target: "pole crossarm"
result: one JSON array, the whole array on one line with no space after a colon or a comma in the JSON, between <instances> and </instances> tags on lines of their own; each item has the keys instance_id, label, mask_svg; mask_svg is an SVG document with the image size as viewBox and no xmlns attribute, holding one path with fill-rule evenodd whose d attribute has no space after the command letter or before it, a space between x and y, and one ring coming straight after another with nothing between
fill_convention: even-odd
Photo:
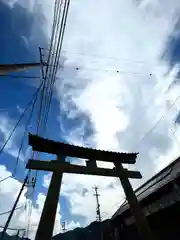
<instances>
[{"instance_id":1,"label":"pole crossarm","mask_svg":"<svg viewBox=\"0 0 180 240\"><path fill-rule=\"evenodd\" d=\"M35 151L44 152L52 154L61 155L72 157L80 158L84 159L95 160L111 162L118 161L122 163L133 164L136 162L137 154L139 153L123 153L107 151L100 150L88 148L77 146L72 145L61 142L58 142L39 137L40 136L29 134L29 145L31 145L33 150Z\"/></svg>"},{"instance_id":2,"label":"pole crossarm","mask_svg":"<svg viewBox=\"0 0 180 240\"><path fill-rule=\"evenodd\" d=\"M120 175L120 171L118 171L118 168L109 169L105 168L91 167L76 165L71 164L67 162L59 162L52 160L54 161L47 161L29 160L27 164L26 168L36 170L52 171L53 172L78 174L91 175L95 175L113 177L119 177ZM128 178L132 178L141 179L142 177L141 173L137 171L130 171L125 169L124 171L124 175Z\"/></svg>"}]
</instances>

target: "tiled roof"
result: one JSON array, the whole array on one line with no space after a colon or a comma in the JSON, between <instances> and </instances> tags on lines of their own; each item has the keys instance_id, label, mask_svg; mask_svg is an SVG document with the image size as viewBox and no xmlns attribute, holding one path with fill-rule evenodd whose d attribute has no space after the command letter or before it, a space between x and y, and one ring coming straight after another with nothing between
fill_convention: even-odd
<instances>
[{"instance_id":1,"label":"tiled roof","mask_svg":"<svg viewBox=\"0 0 180 240\"><path fill-rule=\"evenodd\" d=\"M157 191L162 187L168 183L174 180L180 173L180 157L179 157L158 173L142 185L138 188L135 191L137 197L139 201L141 201L146 198L153 193ZM115 213L112 217L112 219L113 219L119 215L120 215L130 208L129 207L127 203L126 201Z\"/></svg>"}]
</instances>

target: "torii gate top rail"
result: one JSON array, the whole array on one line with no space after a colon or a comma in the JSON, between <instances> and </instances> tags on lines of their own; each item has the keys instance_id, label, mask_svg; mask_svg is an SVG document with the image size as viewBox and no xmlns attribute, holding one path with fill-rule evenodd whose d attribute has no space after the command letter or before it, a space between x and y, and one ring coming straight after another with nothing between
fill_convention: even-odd
<instances>
[{"instance_id":1,"label":"torii gate top rail","mask_svg":"<svg viewBox=\"0 0 180 240\"><path fill-rule=\"evenodd\" d=\"M92 149L78 146L74 146L69 144L54 141L43 138L35 135L29 134L29 145L31 145L34 151L44 152L52 154L68 156L73 157L86 159L103 161L112 162L118 161L122 163L133 164L136 162L137 154L139 153L123 153L107 151Z\"/></svg>"}]
</instances>

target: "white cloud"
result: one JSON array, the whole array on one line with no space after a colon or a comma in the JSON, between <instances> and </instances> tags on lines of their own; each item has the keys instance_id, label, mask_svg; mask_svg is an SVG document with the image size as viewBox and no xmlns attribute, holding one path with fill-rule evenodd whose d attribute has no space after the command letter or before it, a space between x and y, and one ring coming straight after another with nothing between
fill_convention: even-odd
<instances>
[{"instance_id":1,"label":"white cloud","mask_svg":"<svg viewBox=\"0 0 180 240\"><path fill-rule=\"evenodd\" d=\"M24 44L27 48L29 47L29 43L28 40L25 36L21 36L21 39Z\"/></svg>"},{"instance_id":2,"label":"white cloud","mask_svg":"<svg viewBox=\"0 0 180 240\"><path fill-rule=\"evenodd\" d=\"M144 181L172 161L179 153L179 146L176 141L180 138L178 126L174 126L174 121L180 105L179 101L168 111L169 107L176 100L179 90L179 86L167 91L175 76L175 71L166 76L168 65L160 59L167 39L178 17L179 1L164 2L160 1L142 1L138 3L132 0L127 1L97 1L73 1L70 9L64 46L67 58L64 71L59 73L63 80L57 80L57 89L60 102L72 117L70 109L75 104L76 110L72 109L75 116L82 112L87 114L91 121L94 132L90 139L98 148L122 151L140 151L136 166L142 173ZM82 189L94 183L101 185L105 179L81 176L69 177L64 178L63 192L68 198L72 207L72 213L86 216L88 222L95 219L95 206L89 192L86 197L82 195ZM116 206L124 197L118 189L118 181L113 189L109 189L107 184L100 190L103 197L101 200L102 208L108 215L113 214L112 206ZM81 137L81 131L71 138L77 142ZM112 203L110 209L106 204L109 195ZM142 142L142 137L152 128L152 130ZM136 186L143 181L134 181L132 185ZM156 124L157 120L164 114L164 119ZM176 133L176 140L173 134L169 129L173 129ZM101 71L102 70L111 69L116 71ZM77 67L81 69L77 71L73 70ZM92 55L104 56L99 58ZM80 130L85 131L87 126ZM76 53L87 53L84 55ZM112 180L107 179L110 184ZM100 70L95 71L90 69Z\"/></svg>"},{"instance_id":3,"label":"white cloud","mask_svg":"<svg viewBox=\"0 0 180 240\"><path fill-rule=\"evenodd\" d=\"M21 115L24 111L25 110L18 105L16 107L18 112L19 112Z\"/></svg>"},{"instance_id":4,"label":"white cloud","mask_svg":"<svg viewBox=\"0 0 180 240\"><path fill-rule=\"evenodd\" d=\"M81 216L86 217L85 221L80 223L82 226L86 225L95 220L96 216L96 200L94 196L94 192L93 187L98 185L100 196L100 200L101 208L103 219L110 217L124 199L124 195L121 187L119 179L95 176L86 176L71 174L64 174L60 194L64 196L68 199L70 206L70 211L72 215L77 215ZM48 187L51 178L51 174L49 174L44 176L44 187Z\"/></svg>"},{"instance_id":5,"label":"white cloud","mask_svg":"<svg viewBox=\"0 0 180 240\"><path fill-rule=\"evenodd\" d=\"M1 148L2 148L4 144L9 137L16 123L17 122L13 119L9 117L7 113L1 113L0 116L0 144ZM19 150L19 148L18 148L20 145L19 140L22 136L24 128L23 130L22 126L18 126L16 130L11 137L8 142L4 149L4 153L5 152L13 157L17 158ZM22 161L24 161L29 155L29 148L27 148L24 154L22 151L21 151L19 159ZM19 146L16 145L19 143Z\"/></svg>"},{"instance_id":6,"label":"white cloud","mask_svg":"<svg viewBox=\"0 0 180 240\"><path fill-rule=\"evenodd\" d=\"M100 198L101 210L105 218L110 217L112 212L115 211L119 203L122 201L123 197L122 190L120 186L120 182L117 179L113 178L85 176L77 175L69 175L65 174L63 179L62 190L62 195L66 196L70 202L71 210L70 208L72 214L80 215L86 217L85 225L95 220L96 216L96 200L94 196L93 197L94 192L93 187L97 184L99 188Z\"/></svg>"},{"instance_id":7,"label":"white cloud","mask_svg":"<svg viewBox=\"0 0 180 240\"><path fill-rule=\"evenodd\" d=\"M71 221L70 222L66 222L67 231L74 230L76 228L82 227L81 226L79 222Z\"/></svg>"},{"instance_id":8,"label":"white cloud","mask_svg":"<svg viewBox=\"0 0 180 240\"><path fill-rule=\"evenodd\" d=\"M125 151L140 151L139 157L136 166L142 173L144 177L143 181L148 178L168 164L175 156L179 155L179 146L177 140L180 141L179 127L173 123L180 105L178 100L170 111L166 111L177 97L180 90L178 86L166 91L174 79L175 73L165 75L168 69L167 63L160 60L167 38L177 19L180 7L179 0L174 0L170 2L159 0L150 0L138 1L132 0L122 1L95 0L83 1L75 0L71 2L64 42L64 48L67 58L64 71L59 74L65 79L57 81L57 90L61 105L60 109L68 109L69 117L74 118L81 112L87 114L92 124L93 135L87 140L98 148ZM122 190L119 186L119 180L104 178L66 175L63 180L62 193L69 199L72 214L79 214L86 217L86 224L95 218L95 200L90 189L95 184L100 185L102 211L108 216L114 213L115 207L123 200ZM42 26L49 39L52 23L52 1L45 0L40 8L45 14L46 21ZM84 144L83 131L87 129L87 124L81 125L68 138L74 143ZM154 126L157 121L164 114L164 119ZM152 128L154 129L141 141L144 135ZM111 71L106 71L106 69L114 69L121 72ZM88 192L83 196L83 190L87 188ZM176 132L176 140L173 134L170 129ZM92 55L99 55L104 57L99 58ZM44 185L48 186L48 178ZM80 66L80 71L74 70ZM85 53L88 55L76 54L78 53ZM141 183L137 181L134 185ZM95 69L100 71L90 70Z\"/></svg>"},{"instance_id":9,"label":"white cloud","mask_svg":"<svg viewBox=\"0 0 180 240\"><path fill-rule=\"evenodd\" d=\"M37 200L33 203L37 206L32 205L32 202L32 201L25 197L28 195L28 196L32 193L32 189L29 189L28 194L27 192L27 188L25 188L23 192L19 201L18 206L22 206L23 207L17 210L16 210L14 215L13 216L11 221L9 227L14 228L27 229L29 212L32 206L32 213L30 219L30 226L28 238L29 236L31 240L32 238L33 240L39 221L41 212L44 204L45 198L46 196L42 193L38 193L37 198ZM13 178L9 178L9 179L5 181L0 183L0 213L5 212L11 210L14 203L21 187L22 183ZM58 234L61 230L60 219L61 221L60 209L60 205L58 204L54 230L54 234ZM9 173L6 168L2 165L0 165L0 178L3 178L10 175L10 171ZM0 224L1 226L5 225L8 215L9 214L4 214L6 215L0 215ZM16 234L16 232L12 231L8 231L9 234Z\"/></svg>"},{"instance_id":10,"label":"white cloud","mask_svg":"<svg viewBox=\"0 0 180 240\"><path fill-rule=\"evenodd\" d=\"M8 6L12 8L17 1L18 0L2 0L3 3L8 5Z\"/></svg>"}]
</instances>

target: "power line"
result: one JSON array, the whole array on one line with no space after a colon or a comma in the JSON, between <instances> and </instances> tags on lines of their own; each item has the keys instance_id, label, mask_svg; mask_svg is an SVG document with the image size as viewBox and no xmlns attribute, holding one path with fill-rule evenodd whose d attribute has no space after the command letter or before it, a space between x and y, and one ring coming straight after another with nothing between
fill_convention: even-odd
<instances>
[{"instance_id":1,"label":"power line","mask_svg":"<svg viewBox=\"0 0 180 240\"><path fill-rule=\"evenodd\" d=\"M75 69L78 71L85 71L100 72L111 72L124 75L145 75L145 73L138 72L128 71L121 70L121 68L117 69L119 68L115 69L107 69L103 68L105 69L99 68L83 67L82 68L78 67ZM146 72L146 75L151 76L152 76L152 75L153 74L151 72L147 74Z\"/></svg>"},{"instance_id":2,"label":"power line","mask_svg":"<svg viewBox=\"0 0 180 240\"><path fill-rule=\"evenodd\" d=\"M176 135L174 130L171 128L170 129L170 130L172 133L176 142L179 147L180 147L180 143Z\"/></svg>"},{"instance_id":3,"label":"power line","mask_svg":"<svg viewBox=\"0 0 180 240\"><path fill-rule=\"evenodd\" d=\"M47 87L46 89L46 100L47 100L44 106L44 109L47 109L43 111L44 115L43 120L43 131L46 131L47 122L48 118L48 114L50 109L50 106L52 98L53 87L56 79L56 75L59 63L59 61L62 45L65 29L67 18L68 11L70 2L70 0L67 0L64 5L63 14L61 20L60 30L57 32L59 32L59 36L58 37L56 32L55 38L55 42L54 49L56 48L56 53L54 58L52 58L52 62L53 68L50 68L50 69L49 73L47 70L47 74L49 77L48 85L49 87L49 92ZM55 15L58 17L59 17L57 24L57 28L58 28L60 21L61 4L60 3L60 8L59 15ZM57 42L57 46L56 44Z\"/></svg>"},{"instance_id":4,"label":"power line","mask_svg":"<svg viewBox=\"0 0 180 240\"><path fill-rule=\"evenodd\" d=\"M136 149L144 140L155 128L160 121L164 119L165 115L170 111L175 104L180 98L180 94L172 103L167 110L165 114L162 115L155 123L144 135L141 139L136 146Z\"/></svg>"},{"instance_id":5,"label":"power line","mask_svg":"<svg viewBox=\"0 0 180 240\"><path fill-rule=\"evenodd\" d=\"M21 143L15 165L14 172L12 175L13 176L15 175L17 168L18 162L23 145L24 141L28 128L29 125L32 118L33 112L36 102L38 98L38 94L41 88L42 84L42 82L39 87L33 96L32 100L30 102L27 107L24 111L14 128L9 136L7 140L3 146L2 150L1 148L1 154L7 143L16 129L20 121L25 114L28 109L29 109L30 105L32 105L31 111L25 128L24 135L23 135ZM27 182L28 182L30 171L28 171L28 173L21 188L17 198L11 211L2 233L0 238L1 240L5 237L4 236L9 224L15 210L17 210L17 207L16 207L23 190ZM7 180L10 176L2 180L1 181L1 182Z\"/></svg>"},{"instance_id":6,"label":"power line","mask_svg":"<svg viewBox=\"0 0 180 240\"><path fill-rule=\"evenodd\" d=\"M123 62L122 61L127 63L131 62L129 63L144 64L149 64L149 63L144 61L138 60L133 60L133 61L129 59L127 59L116 57L111 56L99 55L90 53L76 52L69 52L70 55L71 54L85 56L92 57L90 58L106 59L119 61ZM68 51L66 51L67 52L68 54Z\"/></svg>"},{"instance_id":7,"label":"power line","mask_svg":"<svg viewBox=\"0 0 180 240\"><path fill-rule=\"evenodd\" d=\"M11 132L6 140L0 150L0 155L1 155L7 144L10 139L14 133L22 119L25 115L25 114L32 104L34 100L38 94L41 88L42 84L40 84L39 88L34 92L36 93L34 93L32 98L23 112L19 118L17 122Z\"/></svg>"},{"instance_id":8,"label":"power line","mask_svg":"<svg viewBox=\"0 0 180 240\"><path fill-rule=\"evenodd\" d=\"M37 126L37 134L43 135L42 134L45 132L46 128L49 110L51 102L53 87L55 80L56 71L55 70L57 64L58 66L57 52L56 50L56 55L54 60L52 59L51 50L49 53L48 62L47 60L46 74L43 73L43 88L41 96L39 114L38 113ZM56 8L57 0L55 3L55 9L54 11L55 17L53 25L51 40L51 48L55 48L55 43L53 46L53 40L55 35L54 35L56 30L55 29L55 23L57 16ZM32 210L32 205L28 217L28 221L27 232L29 232L30 222L30 218ZM60 19L61 3L62 2L60 2L58 14L58 15ZM49 67L49 64L54 65L53 66L53 70ZM37 172L36 170L35 182L36 184L37 178ZM42 57L41 55L42 53L40 49L40 51L40 58ZM60 37L61 32L61 30L59 35ZM53 64L50 63L50 61L53 63ZM56 39L55 42L56 44ZM50 68L50 72L49 70Z\"/></svg>"},{"instance_id":9,"label":"power line","mask_svg":"<svg viewBox=\"0 0 180 240\"><path fill-rule=\"evenodd\" d=\"M34 201L35 195L35 184L33 187L33 191L32 192L28 197L29 199L31 195L32 196L32 202L31 201L30 203L30 207L28 209L28 218L26 231L27 237L28 237L30 230L30 226L32 226L31 223L31 217L33 205L33 203L32 203Z\"/></svg>"},{"instance_id":10,"label":"power line","mask_svg":"<svg viewBox=\"0 0 180 240\"><path fill-rule=\"evenodd\" d=\"M69 4L70 1L66 1L65 4L61 25L58 44L56 51L56 55L54 59L54 63L53 70L49 69L52 71L52 76L49 77L51 78L43 77L43 80L41 84L43 88L42 89L42 93L40 103L40 108L37 120L37 132L42 134L42 131L45 127L47 123L47 118L51 101L52 96L52 92L58 65L59 58L63 39L65 26ZM26 182L28 182L29 176L29 171L28 174L25 179L17 199L14 205L10 215L7 221L3 231L0 239L3 239L5 233L18 201ZM20 119L15 126L1 150L1 152L3 151L7 143L16 129L20 121L29 107L32 103L32 100L30 103L23 113ZM50 101L45 98L45 94L44 93L48 88L49 86L49 94L48 91L45 93L48 93L50 97ZM19 156L20 153L23 145L24 135L22 141L22 142L20 147L18 156ZM31 211L30 211L28 219L28 224L27 231L29 228ZM47 64L47 73L49 68ZM18 158L17 157L17 162L18 160ZM36 173L37 175L37 170Z\"/></svg>"},{"instance_id":11,"label":"power line","mask_svg":"<svg viewBox=\"0 0 180 240\"><path fill-rule=\"evenodd\" d=\"M0 183L12 177L12 175L11 175L9 176L8 176L2 179L0 179Z\"/></svg>"},{"instance_id":12,"label":"power line","mask_svg":"<svg viewBox=\"0 0 180 240\"><path fill-rule=\"evenodd\" d=\"M35 105L37 101L38 95L36 95L36 96L33 103L32 104L31 112L30 113L25 129L21 142L20 148L19 149L18 154L15 165L14 170L12 176L15 176L16 174L18 164L21 152L24 144L25 138L27 134L29 125L32 119L33 113L35 106Z\"/></svg>"},{"instance_id":13,"label":"power line","mask_svg":"<svg viewBox=\"0 0 180 240\"><path fill-rule=\"evenodd\" d=\"M50 49L48 58L46 66L46 71L45 76L43 73L43 88L41 96L40 104L39 113L37 120L37 135L41 135L43 134L43 130L46 128L45 126L47 122L47 119L45 122L45 118L44 116L48 117L48 114L49 110L47 106L47 97L49 81L51 81L48 79L52 76L48 75L49 73L49 67L50 63L52 65L50 61L51 61L52 57L51 50L52 49ZM54 36L55 32L55 23L56 19L54 19L52 32L51 41L51 48L53 47ZM36 185L37 177L37 172L36 170L35 177L35 183ZM40 48L40 57L42 61L42 55L41 57L42 52ZM55 3L55 7L56 9L57 0ZM50 88L50 93L52 90L52 88ZM39 159L39 155L38 153L38 157ZM54 10L55 12L55 9ZM50 103L49 104L50 106Z\"/></svg>"},{"instance_id":14,"label":"power line","mask_svg":"<svg viewBox=\"0 0 180 240\"><path fill-rule=\"evenodd\" d=\"M5 77L9 78L7 77L14 78L21 78L34 79L38 79L40 78L36 76L32 76L20 75L15 75L11 74L7 75L2 75L1 73L0 77Z\"/></svg>"},{"instance_id":15,"label":"power line","mask_svg":"<svg viewBox=\"0 0 180 240\"><path fill-rule=\"evenodd\" d=\"M24 231L26 229L21 228L23 229L17 228L9 228L8 226L7 230L12 230L16 231L19 230ZM4 226L0 226L0 228L4 228Z\"/></svg>"},{"instance_id":16,"label":"power line","mask_svg":"<svg viewBox=\"0 0 180 240\"><path fill-rule=\"evenodd\" d=\"M11 210L4 212L0 213L0 216L10 213L12 210L11 208ZM23 208L23 206L22 206L15 208L15 210L17 210Z\"/></svg>"},{"instance_id":17,"label":"power line","mask_svg":"<svg viewBox=\"0 0 180 240\"><path fill-rule=\"evenodd\" d=\"M29 171L28 170L28 174L27 174L25 179L24 180L23 184L20 190L16 200L14 204L10 214L7 220L3 230L0 237L0 240L3 240L5 234L10 222L12 217L15 210L20 197L25 186L28 180L29 175Z\"/></svg>"},{"instance_id":18,"label":"power line","mask_svg":"<svg viewBox=\"0 0 180 240\"><path fill-rule=\"evenodd\" d=\"M37 123L38 121L37 128L37 133L41 135L45 133L47 123L48 115L52 97L53 86L55 81L55 77L56 75L59 58L60 51L56 51L56 55L54 61L51 56L51 51L47 62L46 75L43 75L43 88L41 96L39 113L38 116ZM29 232L30 220L31 213L32 209L31 210L29 214L28 221L27 232ZM50 64L54 67L53 68L52 70L49 66L49 64L51 60L53 64ZM35 182L36 184L37 178L37 172L36 170ZM61 32L60 30L59 39L60 39ZM57 13L55 13L56 18L57 17ZM40 56L42 54L41 50L40 52ZM58 14L59 16L60 14L60 10ZM51 38L52 40L50 41L53 41L53 37ZM61 6L59 6L60 8L61 11ZM54 32L54 29L51 31ZM55 42L56 44L56 39ZM59 46L59 41L58 44ZM58 55L58 59L57 57ZM50 72L49 70L50 68Z\"/></svg>"},{"instance_id":19,"label":"power line","mask_svg":"<svg viewBox=\"0 0 180 240\"><path fill-rule=\"evenodd\" d=\"M78 72L83 71L101 72L114 73L121 75L130 75L137 76L142 75L153 76L153 74L152 72L146 73L137 72L125 70L120 70L122 69L121 67L119 68L110 69L106 68L99 68L83 67L85 66L81 67L76 66L72 67L71 65L71 69L74 68L74 70ZM24 80L24 78L35 79L39 79L39 77L33 76L17 75L6 75L3 77L17 78L21 78L19 79L23 78ZM58 79L61 77L56 77L56 79ZM62 66L60 65L56 64L58 65L56 66ZM0 77L2 77L1 74ZM67 68L62 68L65 69ZM50 68L50 65L49 66Z\"/></svg>"}]
</instances>

